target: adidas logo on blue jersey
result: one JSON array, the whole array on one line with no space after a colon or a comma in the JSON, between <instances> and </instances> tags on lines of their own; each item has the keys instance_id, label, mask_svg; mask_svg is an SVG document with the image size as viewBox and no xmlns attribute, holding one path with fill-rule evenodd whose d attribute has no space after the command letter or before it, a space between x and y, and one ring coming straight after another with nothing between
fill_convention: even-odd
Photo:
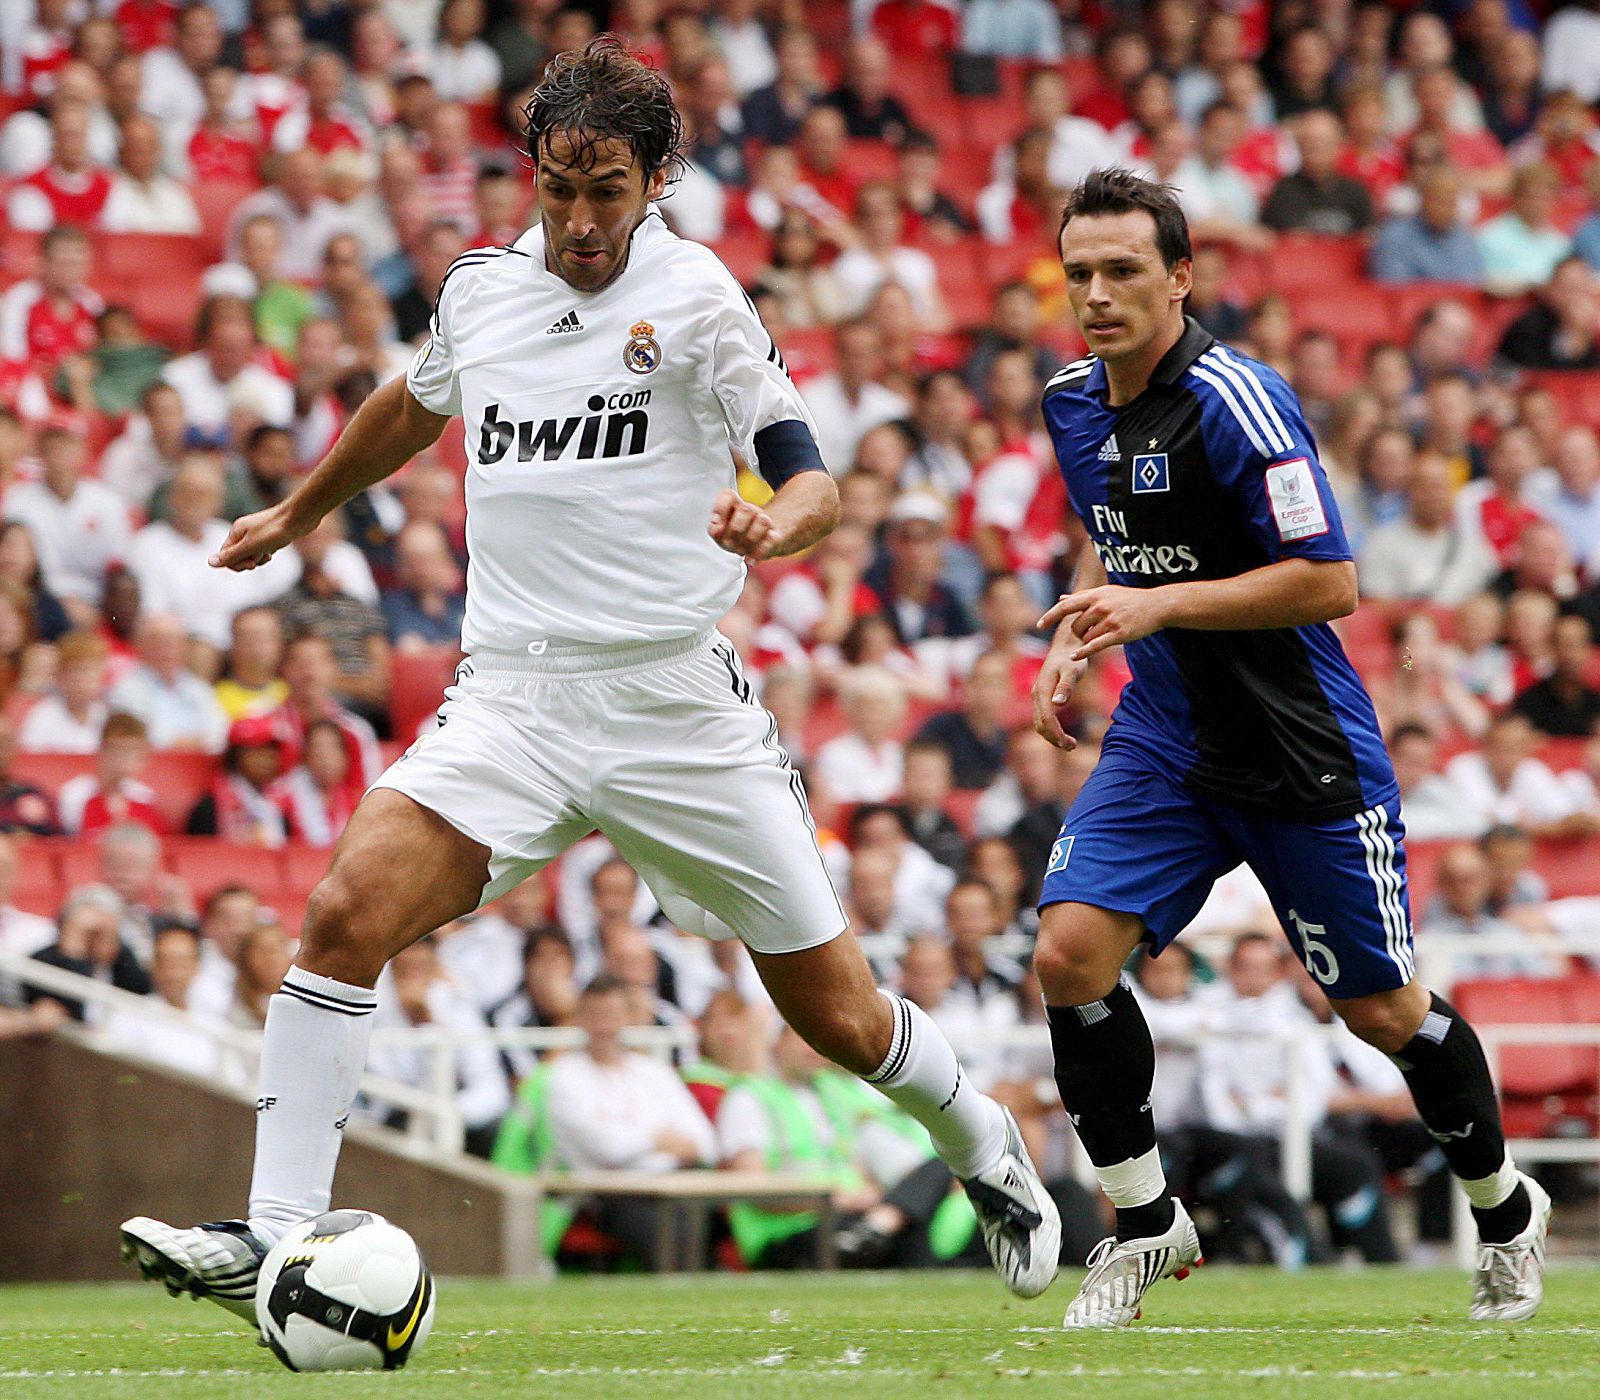
<instances>
[{"instance_id":1,"label":"adidas logo on blue jersey","mask_svg":"<svg viewBox=\"0 0 1600 1400\"><path fill-rule=\"evenodd\" d=\"M1106 439L1099 451L1097 460L1105 462L1121 463L1122 455L1114 434Z\"/></svg>"},{"instance_id":2,"label":"adidas logo on blue jersey","mask_svg":"<svg viewBox=\"0 0 1600 1400\"><path fill-rule=\"evenodd\" d=\"M577 332L583 329L574 309L546 329L546 335Z\"/></svg>"}]
</instances>

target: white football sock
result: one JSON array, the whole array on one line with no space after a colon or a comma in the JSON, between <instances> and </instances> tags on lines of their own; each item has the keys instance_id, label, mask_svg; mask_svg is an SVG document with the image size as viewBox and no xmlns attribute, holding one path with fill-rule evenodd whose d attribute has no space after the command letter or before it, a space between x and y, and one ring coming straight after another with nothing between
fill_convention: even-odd
<instances>
[{"instance_id":1,"label":"white football sock","mask_svg":"<svg viewBox=\"0 0 1600 1400\"><path fill-rule=\"evenodd\" d=\"M273 1244L296 1223L327 1211L343 1132L367 1058L377 992L292 967L270 1001L263 1038L257 1106L256 1154L249 1203L249 1224L259 1237Z\"/></svg>"},{"instance_id":2,"label":"white football sock","mask_svg":"<svg viewBox=\"0 0 1600 1400\"><path fill-rule=\"evenodd\" d=\"M879 1069L864 1079L927 1128L936 1151L955 1176L965 1180L995 1166L1004 1154L1007 1127L1001 1105L973 1088L941 1030L919 1006L897 995L883 990L894 1012L894 1028L888 1053Z\"/></svg>"}]
</instances>

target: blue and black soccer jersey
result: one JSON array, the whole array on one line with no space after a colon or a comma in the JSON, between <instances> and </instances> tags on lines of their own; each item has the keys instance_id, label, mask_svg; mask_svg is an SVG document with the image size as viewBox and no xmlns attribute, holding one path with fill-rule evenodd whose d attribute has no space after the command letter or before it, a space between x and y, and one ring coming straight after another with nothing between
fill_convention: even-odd
<instances>
[{"instance_id":1,"label":"blue and black soccer jersey","mask_svg":"<svg viewBox=\"0 0 1600 1400\"><path fill-rule=\"evenodd\" d=\"M1299 957L1332 998L1358 997L1403 986L1415 973L1398 790L1370 700L1330 627L1322 625L1251 631L1165 630L1124 647L1132 677L1115 712L1100 762L1072 804L1048 863L1039 905L1074 902L1137 915L1156 954L1195 917L1218 877L1245 861L1258 875ZM1112 582L1137 587L1233 577L1288 558L1341 561L1350 559L1337 507L1294 395L1273 370L1223 347L1192 320L1140 395L1119 410L1107 404L1105 367L1092 357L1067 367L1047 385L1044 410L1070 497Z\"/></svg>"},{"instance_id":2,"label":"blue and black soccer jersey","mask_svg":"<svg viewBox=\"0 0 1600 1400\"><path fill-rule=\"evenodd\" d=\"M1334 498L1294 394L1274 370L1218 344L1191 319L1180 341L1161 359L1145 391L1120 409L1108 405L1105 367L1093 357L1065 367L1047 386L1042 406L1069 494L1111 582L1138 587L1232 577L1284 559L1347 560L1351 558ZM1165 630L1124 648L1132 677L1114 714L1107 743L1141 747L1198 794L1286 819L1316 821L1370 810L1397 797L1396 783L1369 697L1330 627L1319 625L1256 631Z\"/></svg>"}]
</instances>

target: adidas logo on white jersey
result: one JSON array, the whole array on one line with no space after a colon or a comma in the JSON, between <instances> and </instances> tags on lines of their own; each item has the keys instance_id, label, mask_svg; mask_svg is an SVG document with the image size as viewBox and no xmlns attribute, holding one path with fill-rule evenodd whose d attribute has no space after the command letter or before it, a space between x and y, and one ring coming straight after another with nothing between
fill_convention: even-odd
<instances>
[{"instance_id":1,"label":"adidas logo on white jersey","mask_svg":"<svg viewBox=\"0 0 1600 1400\"><path fill-rule=\"evenodd\" d=\"M548 335L577 332L583 329L575 310L569 312L555 323L548 327L546 333Z\"/></svg>"},{"instance_id":2,"label":"adidas logo on white jersey","mask_svg":"<svg viewBox=\"0 0 1600 1400\"><path fill-rule=\"evenodd\" d=\"M1119 462L1123 459L1114 433L1106 439L1098 453L1098 460L1105 462Z\"/></svg>"}]
</instances>

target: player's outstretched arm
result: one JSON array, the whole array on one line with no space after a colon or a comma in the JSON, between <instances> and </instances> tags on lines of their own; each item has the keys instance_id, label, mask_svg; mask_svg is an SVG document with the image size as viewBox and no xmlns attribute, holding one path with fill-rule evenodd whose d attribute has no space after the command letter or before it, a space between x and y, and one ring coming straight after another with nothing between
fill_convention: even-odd
<instances>
[{"instance_id":1,"label":"player's outstretched arm","mask_svg":"<svg viewBox=\"0 0 1600 1400\"><path fill-rule=\"evenodd\" d=\"M236 571L251 570L315 528L322 518L364 489L389 476L438 439L449 419L425 409L410 392L403 376L381 386L365 401L323 460L289 497L275 506L237 519L221 549L211 559L211 565Z\"/></svg>"},{"instance_id":2,"label":"player's outstretched arm","mask_svg":"<svg viewBox=\"0 0 1600 1400\"><path fill-rule=\"evenodd\" d=\"M1147 589L1107 584L1065 595L1040 619L1039 628L1066 623L1081 642L1071 653L1072 660L1083 660L1107 648L1140 639L1168 627L1198 630L1269 630L1330 621L1354 611L1358 601L1355 565L1347 560L1285 559L1231 578L1178 583Z\"/></svg>"},{"instance_id":3,"label":"player's outstretched arm","mask_svg":"<svg viewBox=\"0 0 1600 1400\"><path fill-rule=\"evenodd\" d=\"M755 506L730 489L721 491L713 505L707 531L720 547L752 561L797 553L832 532L839 520L839 499L836 484L825 470L805 470L785 481L764 508Z\"/></svg>"}]
</instances>

